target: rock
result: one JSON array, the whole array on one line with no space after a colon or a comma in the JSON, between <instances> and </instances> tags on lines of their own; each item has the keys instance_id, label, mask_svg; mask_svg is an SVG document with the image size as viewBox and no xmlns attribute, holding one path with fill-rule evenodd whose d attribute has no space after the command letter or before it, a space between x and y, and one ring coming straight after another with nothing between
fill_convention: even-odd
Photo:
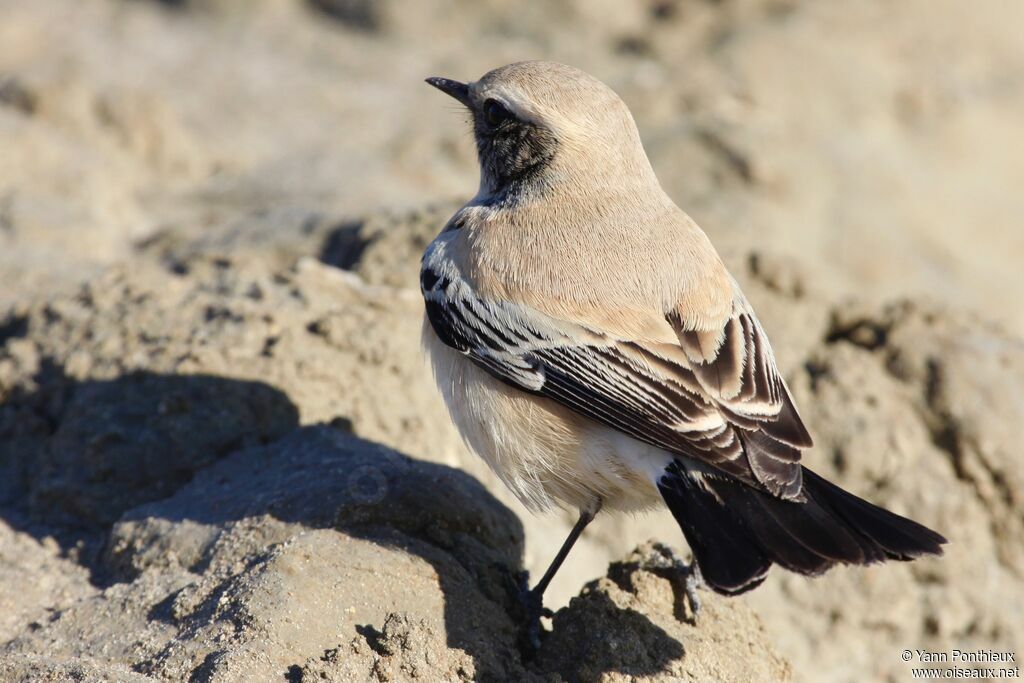
<instances>
[{"instance_id":1,"label":"rock","mask_svg":"<svg viewBox=\"0 0 1024 683\"><path fill-rule=\"evenodd\" d=\"M61 556L61 548L53 537L38 539L27 533L18 531L0 520L0 643L10 640L26 629L38 628L53 615L94 594L97 590L89 583L89 571L72 559Z\"/></svg>"},{"instance_id":2,"label":"rock","mask_svg":"<svg viewBox=\"0 0 1024 683\"><path fill-rule=\"evenodd\" d=\"M69 681L102 681L106 683L150 683L153 679L134 672L126 666L111 665L85 660L70 662L55 661L49 657L37 655L16 655L0 659L0 676L10 683L65 683Z\"/></svg>"},{"instance_id":3,"label":"rock","mask_svg":"<svg viewBox=\"0 0 1024 683\"><path fill-rule=\"evenodd\" d=\"M248 216L222 229L192 237L186 233L168 230L146 241L141 247L142 253L159 260L175 271L187 271L193 261L217 257L263 263L273 269L287 268L303 257L314 257L330 266L357 273L367 284L414 289L419 288L419 261L424 250L463 202L447 201L405 211L383 210L361 218L343 218L289 207Z\"/></svg>"},{"instance_id":4,"label":"rock","mask_svg":"<svg viewBox=\"0 0 1024 683\"><path fill-rule=\"evenodd\" d=\"M48 652L56 663L53 676L102 664L160 678L234 681L289 675L398 679L413 674L437 678L546 680L563 662L544 668L522 663L510 610L512 575L522 565L523 541L520 522L470 478L442 465L417 461L349 434L384 434L395 444L406 440L436 458L443 441L419 434L415 426L392 401L398 393L439 410L430 381L415 355L419 303L397 290L369 285L307 259L276 274L258 262L240 264L197 250L184 274L146 267L111 273L72 296L20 309L0 354L6 368L3 407L9 438L3 465L24 479L11 495L47 524L88 523L103 528L124 511L101 540L101 551L83 554L55 574L81 577L73 595L39 594L59 612L26 630L30 612L12 612L4 654L16 676L44 676L32 653ZM363 387L356 396L340 387L312 392L316 368L349 369L348 387ZM390 329L399 345L366 344L356 330ZM365 402L334 411L318 401L327 394ZM27 581L38 564L11 567L15 586ZM314 417L330 418L333 426L298 426ZM659 669L626 656L622 664ZM25 431L25 416L35 417L38 426ZM18 521L35 534L33 521ZM397 230L386 239L407 239Z\"/></svg>"},{"instance_id":5,"label":"rock","mask_svg":"<svg viewBox=\"0 0 1024 683\"><path fill-rule=\"evenodd\" d=\"M786 339L778 358L817 443L806 463L856 493L934 526L952 539L946 558L909 564L837 571L815 581L774 571L761 589L716 608L693 631L666 607L668 584L630 558L561 611L540 662L523 664L508 611L508 572L525 560L535 573L544 568L569 522L522 515L528 544L504 531L515 518L479 486L457 478L439 463L458 466L476 475L497 498L516 509L507 492L458 442L417 352L420 305L415 291L390 286L416 274L411 260L432 220L408 214L359 222L388 227L363 245L332 251L352 272L344 273L303 254L312 244L280 238L277 259L262 259L234 246L195 244L175 259L156 258L110 272L68 296L22 305L0 324L0 469L11 475L2 491L13 529L8 557L27 552L25 563L7 561L6 652L27 667L32 656L49 650L76 666L129 665L146 676L234 680L271 675L351 677L356 670L380 677L542 677L594 680L637 675L743 677L715 647L752 647L717 632L754 637L769 678L820 670L841 678L851 661L880 679L905 674L903 662L876 656L898 638L935 648L1008 642L1022 595L1013 460L1022 403L1014 379L1024 353L1021 342L974 317L921 303L827 305L815 293L814 276L775 254L727 255L773 337ZM638 536L680 542L678 527L666 514L638 520L605 516L588 532L560 575L549 603L556 608ZM865 646L856 653L821 646L820 635ZM766 623L763 632L743 606L754 605ZM410 461L384 445L433 461ZM438 498L436 480L454 488ZM363 262L377 244L382 257Z\"/></svg>"},{"instance_id":6,"label":"rock","mask_svg":"<svg viewBox=\"0 0 1024 683\"><path fill-rule=\"evenodd\" d=\"M108 660L132 665L134 670L165 679L267 680L358 635L364 624L383 624L390 612L402 611L426 620L454 646L471 654L479 671L507 671L516 661L514 629L505 610L505 580L520 562L523 535L518 520L469 477L451 468L418 462L329 427L299 429L270 445L242 450L205 469L171 498L132 510L113 528L103 562L115 584L9 643L7 653L45 652L75 660L102 651Z\"/></svg>"},{"instance_id":7,"label":"rock","mask_svg":"<svg viewBox=\"0 0 1024 683\"><path fill-rule=\"evenodd\" d=\"M226 381L213 376L133 373L111 381L84 382L74 387L61 415L59 424L43 450L34 479L31 505L40 516L82 524L113 523L124 511L140 503L168 496L191 478L196 471L245 444L273 441L298 425L298 411L283 393L259 382Z\"/></svg>"},{"instance_id":8,"label":"rock","mask_svg":"<svg viewBox=\"0 0 1024 683\"><path fill-rule=\"evenodd\" d=\"M132 273L114 271L70 297L39 305L25 312L26 329L0 352L0 470L14 487L11 496L30 491L33 511L40 519L110 524L125 508L170 494L198 468L245 444L271 441L302 422L349 420L357 433L415 453L432 452L437 459L449 458L458 441L433 390L418 348L421 304L411 296L368 288L357 280L314 262L278 275L257 266L236 270L215 259L206 259L185 278L152 266Z\"/></svg>"},{"instance_id":9,"label":"rock","mask_svg":"<svg viewBox=\"0 0 1024 683\"><path fill-rule=\"evenodd\" d=\"M298 681L321 681L342 683L366 677L382 681L417 679L427 680L466 681L478 680L477 670L472 657L460 650L447 648L443 634L438 633L425 619L413 620L405 613L392 613L387 616L380 631L369 627L348 645L329 649L321 656L309 660L292 675Z\"/></svg>"},{"instance_id":10,"label":"rock","mask_svg":"<svg viewBox=\"0 0 1024 683\"><path fill-rule=\"evenodd\" d=\"M1024 343L987 322L934 305L904 301L881 307L851 303L833 308L830 326L819 347L810 354L806 369L789 382L817 444L804 460L811 468L873 502L926 523L950 538L944 557L858 569L841 569L813 581L773 571L766 584L749 598L799 673L813 671L825 678L842 677L853 668L873 680L902 680L908 668L893 651L899 643L926 642L930 650L1001 646L1010 648L1024 596L1020 539L1024 524L1012 494L999 493L999 481L1010 482L1017 471L1013 444L1024 438L1024 406L1016 369L1024 367ZM818 641L863 643L854 651L821 647ZM792 623L804 624L794 632Z\"/></svg>"},{"instance_id":11,"label":"rock","mask_svg":"<svg viewBox=\"0 0 1024 683\"><path fill-rule=\"evenodd\" d=\"M0 678L5 680L498 679L697 679L904 680L909 674L896 648L1015 648L1023 597L1021 307L1006 304L1019 279L1020 125L1021 6L865 2L841 14L813 2L653 3L450 3L442 13L431 3L241 0L37 0L0 9L0 481ZM478 181L474 147L453 112L421 79L432 74L469 79L528 53L579 65L610 83L630 104L663 187L705 228L756 308L816 443L805 463L858 494L934 526L952 539L943 559L832 572L817 581L773 571L762 588L732 601L708 599L707 615L694 627L672 611L669 584L629 551L644 539L683 544L672 516L598 517L549 588L548 604L559 611L539 661L525 664L516 651L504 584L508 566L542 572L573 520L571 513L531 516L459 441L418 351L422 304L416 289L419 252Z\"/></svg>"},{"instance_id":12,"label":"rock","mask_svg":"<svg viewBox=\"0 0 1024 683\"><path fill-rule=\"evenodd\" d=\"M204 469L170 498L133 509L112 529L103 563L116 583L79 601L9 642L3 650L18 675L28 675L34 653L45 652L56 661L87 662L101 652L104 660L162 680L267 680L280 675L389 680L416 678L452 680L546 680L547 671L566 671L567 661L545 653L536 665L524 664L516 647L517 629L511 618L513 578L522 558L522 531L519 521L474 480L457 470L414 460L330 427L302 428L271 444L239 451ZM606 671L642 671L654 680L668 680L684 671L716 671L722 680L741 680L711 652L704 631L737 628L744 647L769 648L754 616L734 608L712 607L699 628L677 625L671 605L671 589L615 594L623 613L592 614L597 588L555 616L555 633L544 653L569 652L564 639L588 632L574 647L595 647L624 638L623 627L635 621L628 641L646 642L648 630L657 633L658 659L642 648L619 651L613 660L594 660L582 681ZM774 672L786 671L780 660L769 658ZM658 626L650 625L640 613L656 615Z\"/></svg>"},{"instance_id":13,"label":"rock","mask_svg":"<svg viewBox=\"0 0 1024 683\"><path fill-rule=\"evenodd\" d=\"M741 600L732 600L702 592L702 607L696 619L684 612L682 590L651 565L666 549L646 544L609 567L608 576L588 584L580 594L554 616L554 631L544 644L539 660L545 668L558 672L561 680L576 682L663 679L791 681L790 667L770 646L770 637L756 615Z\"/></svg>"}]
</instances>

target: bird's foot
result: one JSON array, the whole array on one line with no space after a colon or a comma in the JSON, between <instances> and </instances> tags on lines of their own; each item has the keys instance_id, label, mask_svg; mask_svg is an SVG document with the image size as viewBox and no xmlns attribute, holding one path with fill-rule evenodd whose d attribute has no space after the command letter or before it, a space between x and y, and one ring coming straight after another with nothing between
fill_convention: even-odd
<instances>
[{"instance_id":1,"label":"bird's foot","mask_svg":"<svg viewBox=\"0 0 1024 683\"><path fill-rule=\"evenodd\" d=\"M542 617L552 618L554 613L543 605L543 594L529 588L528 581L528 573L524 571L518 573L513 576L517 613L514 615L519 623L519 641L520 649L526 659L533 659L540 650L544 630L541 623Z\"/></svg>"},{"instance_id":2,"label":"bird's foot","mask_svg":"<svg viewBox=\"0 0 1024 683\"><path fill-rule=\"evenodd\" d=\"M532 590L528 590L520 593L520 601L524 614L520 627L520 648L528 660L535 657L541 648L541 639L544 632L541 622L542 617L552 617L553 613L543 605L543 596Z\"/></svg>"},{"instance_id":3,"label":"bird's foot","mask_svg":"<svg viewBox=\"0 0 1024 683\"><path fill-rule=\"evenodd\" d=\"M684 620L694 623L701 608L701 601L698 592L704 588L705 584L698 565L695 559L688 564L677 558L670 548L659 543L655 543L653 552L646 558L645 567L654 573L670 581L674 587L682 593L689 607L689 615Z\"/></svg>"},{"instance_id":4,"label":"bird's foot","mask_svg":"<svg viewBox=\"0 0 1024 683\"><path fill-rule=\"evenodd\" d=\"M691 563L685 566L685 575L684 579L683 590L691 609L693 621L696 621L696 618L701 608L701 602L698 594L698 590L702 590L705 586L699 567L694 560Z\"/></svg>"}]
</instances>

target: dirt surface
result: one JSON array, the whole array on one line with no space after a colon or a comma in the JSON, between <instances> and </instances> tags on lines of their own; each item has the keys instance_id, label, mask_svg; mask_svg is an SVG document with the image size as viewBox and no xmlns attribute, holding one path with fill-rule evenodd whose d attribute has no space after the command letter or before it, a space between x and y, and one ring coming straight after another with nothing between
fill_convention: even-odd
<instances>
[{"instance_id":1,"label":"dirt surface","mask_svg":"<svg viewBox=\"0 0 1024 683\"><path fill-rule=\"evenodd\" d=\"M907 681L903 648L1018 650L1024 643L1024 476L1019 453L1024 437L1024 308L1016 304L1024 200L1012 182L1024 172L1014 144L1024 112L1024 54L1019 3L865 2L842 9L815 2L555 2L514 9L497 1L427 3L300 0L0 1L0 681L790 680ZM471 78L498 64L532 56L569 61L608 81L630 103L664 187L706 227L757 309L816 442L807 465L854 492L941 530L951 541L944 559L834 571L815 581L774 571L759 590L731 601L708 595L695 623L671 581L651 566L652 538L688 554L671 516L599 517L570 557L547 597L557 611L539 656L525 660L517 645L511 584L518 569L541 572L572 523L571 515L530 516L464 446L448 420L420 352L419 253L477 181L466 127L441 97L418 81L431 74Z\"/></svg>"},{"instance_id":2,"label":"dirt surface","mask_svg":"<svg viewBox=\"0 0 1024 683\"><path fill-rule=\"evenodd\" d=\"M241 275L218 258L189 261L187 275L175 275L158 265L110 273L94 285L108 297L98 305L87 286L72 299L22 310L22 334L4 342L2 436L8 516L2 600L20 610L5 617L3 657L10 677L94 675L108 664L111 677L123 667L156 679L233 681L332 676L339 680L547 679L547 673L568 671L562 653L525 665L518 648L511 588L523 561L522 521L472 477L444 464L409 458L373 440L398 443L416 436L424 450L454 436L446 421L431 429L399 412L377 413L398 395L432 396L429 380L415 352L416 301L397 290L379 290L321 263L306 259L289 272ZM676 623L670 590L627 598L635 620L657 640L570 679L597 680L601 674L688 670L681 641L726 660L730 643L705 642L719 628L738 628L745 646L771 652L757 617L739 601L708 611L697 630ZM400 348L352 348L358 332L371 317L389 325ZM583 622L596 635L590 597L558 614L559 623ZM360 399L325 422L323 398L356 394ZM312 378L329 368L338 387L316 389ZM620 622L610 620L606 637L623 639ZM660 625L647 622L647 609L664 611ZM283 331L278 341L268 342L265 326ZM765 665L787 670L774 653ZM402 388L371 380L388 375ZM225 324L211 326L211 310Z\"/></svg>"}]
</instances>

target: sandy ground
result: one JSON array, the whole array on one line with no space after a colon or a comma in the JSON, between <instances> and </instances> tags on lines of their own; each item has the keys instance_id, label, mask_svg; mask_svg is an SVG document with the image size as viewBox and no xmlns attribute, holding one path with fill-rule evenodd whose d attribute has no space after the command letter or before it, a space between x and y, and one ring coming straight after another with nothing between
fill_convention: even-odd
<instances>
[{"instance_id":1,"label":"sandy ground","mask_svg":"<svg viewBox=\"0 0 1024 683\"><path fill-rule=\"evenodd\" d=\"M1018 453L1024 432L1024 308L1015 299L1024 247L1020 121L1024 119L1024 4L1005 2L557 2L518 7L496 2L234 1L0 0L0 677L4 680L695 680L904 681L903 648L1019 648L1024 642L1024 474ZM774 573L762 588L736 601L713 599L694 626L670 582L647 567L651 537L687 552L669 516L598 519L552 586L553 630L537 660L524 662L516 645L509 577L521 566L539 573L569 527L570 516L529 516L462 445L445 415L419 352L418 254L476 182L475 158L462 116L420 80L431 74L470 79L501 63L534 56L570 62L609 82L632 107L657 172L668 192L706 228L758 310L818 446L808 457L812 467L862 495L938 528L952 540L945 559L835 572L815 581Z\"/></svg>"}]
</instances>

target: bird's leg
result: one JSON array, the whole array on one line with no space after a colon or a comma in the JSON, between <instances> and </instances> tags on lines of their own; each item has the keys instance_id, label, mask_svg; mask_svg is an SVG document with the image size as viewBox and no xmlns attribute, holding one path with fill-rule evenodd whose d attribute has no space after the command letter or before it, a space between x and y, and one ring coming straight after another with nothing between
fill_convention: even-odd
<instances>
[{"instance_id":1,"label":"bird's leg","mask_svg":"<svg viewBox=\"0 0 1024 683\"><path fill-rule=\"evenodd\" d=\"M701 608L701 603L697 591L705 588L705 583L701 573L700 568L694 558L686 567L686 571L683 588L695 620Z\"/></svg>"},{"instance_id":2,"label":"bird's leg","mask_svg":"<svg viewBox=\"0 0 1024 683\"><path fill-rule=\"evenodd\" d=\"M594 518L600 509L602 502L598 499L593 507L580 510L580 516L541 579L532 589L527 589L525 585L520 588L519 601L525 612L522 635L524 649L531 654L535 654L540 648L541 616L552 616L552 613L543 606L543 594L574 545L586 527ZM526 580L525 574L523 579L524 585Z\"/></svg>"},{"instance_id":3,"label":"bird's leg","mask_svg":"<svg viewBox=\"0 0 1024 683\"><path fill-rule=\"evenodd\" d=\"M695 557L689 564L680 561L669 548L657 542L654 546L655 552L646 558L645 565L647 569L667 579L682 590L691 611L694 622L701 608L701 602L697 591L704 588L705 584Z\"/></svg>"}]
</instances>

